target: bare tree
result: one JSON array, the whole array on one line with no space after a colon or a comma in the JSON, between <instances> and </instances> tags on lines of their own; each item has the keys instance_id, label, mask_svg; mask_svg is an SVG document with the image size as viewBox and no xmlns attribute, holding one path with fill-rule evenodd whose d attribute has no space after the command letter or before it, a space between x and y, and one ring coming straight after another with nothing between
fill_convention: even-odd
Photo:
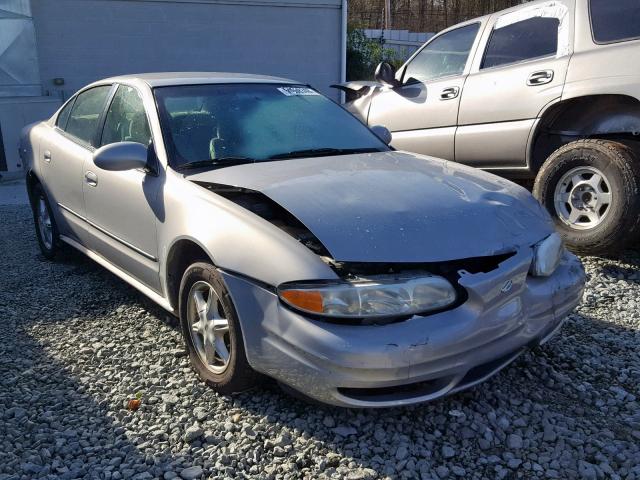
<instances>
[{"instance_id":1,"label":"bare tree","mask_svg":"<svg viewBox=\"0 0 640 480\"><path fill-rule=\"evenodd\" d=\"M519 4L524 3L525 0L349 0L349 19L351 23L363 28L385 28L385 3L389 3L390 18L394 29L404 29L421 32L436 32L455 24L475 17L484 15Z\"/></svg>"}]
</instances>

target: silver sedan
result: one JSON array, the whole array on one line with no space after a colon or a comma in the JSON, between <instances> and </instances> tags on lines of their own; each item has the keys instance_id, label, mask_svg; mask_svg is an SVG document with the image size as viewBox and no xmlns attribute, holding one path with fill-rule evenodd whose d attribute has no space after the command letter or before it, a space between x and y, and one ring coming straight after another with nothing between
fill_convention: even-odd
<instances>
[{"instance_id":1,"label":"silver sedan","mask_svg":"<svg viewBox=\"0 0 640 480\"><path fill-rule=\"evenodd\" d=\"M251 388L266 374L288 389L322 402L349 407L382 407L423 402L470 387L498 372L527 348L547 341L581 299L586 275L578 259L565 250L549 216L526 190L490 174L442 160L392 150L389 133L383 127L366 128L348 112L307 85L280 78L234 74L176 73L116 77L94 83L76 93L50 120L25 128L19 150L28 167L27 182L40 249L46 258L54 258L62 242L76 248L180 318L185 341L193 367L204 381L223 394Z\"/></svg>"}]
</instances>

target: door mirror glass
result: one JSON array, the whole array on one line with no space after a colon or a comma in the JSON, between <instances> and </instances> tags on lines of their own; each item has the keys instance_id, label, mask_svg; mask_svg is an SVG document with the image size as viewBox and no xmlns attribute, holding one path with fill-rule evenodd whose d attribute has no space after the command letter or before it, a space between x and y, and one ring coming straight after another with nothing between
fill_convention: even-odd
<instances>
[{"instance_id":1,"label":"door mirror glass","mask_svg":"<svg viewBox=\"0 0 640 480\"><path fill-rule=\"evenodd\" d=\"M387 145L391 144L392 139L392 135L390 131L385 127L381 125L375 125L370 127L371 131L381 140Z\"/></svg>"},{"instance_id":2,"label":"door mirror glass","mask_svg":"<svg viewBox=\"0 0 640 480\"><path fill-rule=\"evenodd\" d=\"M395 77L396 71L394 66L387 62L382 62L376 68L374 76L377 81L390 86L394 87L399 84Z\"/></svg>"},{"instance_id":3,"label":"door mirror glass","mask_svg":"<svg viewBox=\"0 0 640 480\"><path fill-rule=\"evenodd\" d=\"M93 157L93 161L96 166L104 170L111 171L122 171L136 169L147 168L148 148L140 143L134 142L119 142L104 146L95 151Z\"/></svg>"}]
</instances>

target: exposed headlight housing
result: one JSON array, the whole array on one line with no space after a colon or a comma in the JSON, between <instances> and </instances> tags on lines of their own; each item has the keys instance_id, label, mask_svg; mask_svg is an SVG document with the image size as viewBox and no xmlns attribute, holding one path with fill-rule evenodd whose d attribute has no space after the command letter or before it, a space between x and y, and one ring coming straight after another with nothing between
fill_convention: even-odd
<instances>
[{"instance_id":1,"label":"exposed headlight housing","mask_svg":"<svg viewBox=\"0 0 640 480\"><path fill-rule=\"evenodd\" d=\"M534 246L534 254L530 269L530 274L534 276L543 277L551 276L557 268L560 262L564 252L564 247L560 234L554 233Z\"/></svg>"},{"instance_id":2,"label":"exposed headlight housing","mask_svg":"<svg viewBox=\"0 0 640 480\"><path fill-rule=\"evenodd\" d=\"M453 304L457 298L456 290L445 278L425 273L418 275L404 276L381 275L350 281L327 283L285 284L278 289L279 297L288 305L298 310L315 315L337 318L379 318L420 314L441 309Z\"/></svg>"}]
</instances>

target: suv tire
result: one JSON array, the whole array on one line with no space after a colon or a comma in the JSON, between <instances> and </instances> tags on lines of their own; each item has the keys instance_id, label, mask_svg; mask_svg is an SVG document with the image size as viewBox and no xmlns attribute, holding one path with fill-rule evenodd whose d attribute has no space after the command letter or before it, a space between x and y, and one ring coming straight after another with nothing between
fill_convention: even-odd
<instances>
[{"instance_id":1,"label":"suv tire","mask_svg":"<svg viewBox=\"0 0 640 480\"><path fill-rule=\"evenodd\" d=\"M214 266L208 263L199 262L192 265L185 271L181 283L179 297L179 312L182 331L186 347L194 370L208 385L221 394L235 393L254 387L258 382L259 376L250 366L246 357L242 332L233 303L221 276Z\"/></svg>"},{"instance_id":2,"label":"suv tire","mask_svg":"<svg viewBox=\"0 0 640 480\"><path fill-rule=\"evenodd\" d=\"M60 240L57 225L46 194L41 184L36 182L31 191L30 197L36 232L39 247L43 256L49 260L54 258L59 248Z\"/></svg>"},{"instance_id":3,"label":"suv tire","mask_svg":"<svg viewBox=\"0 0 640 480\"><path fill-rule=\"evenodd\" d=\"M577 253L596 255L617 253L624 245L638 237L640 233L640 167L635 150L620 142L592 139L572 142L555 151L544 163L538 174L534 185L533 194L546 208L554 219L557 229L570 249Z\"/></svg>"}]
</instances>

